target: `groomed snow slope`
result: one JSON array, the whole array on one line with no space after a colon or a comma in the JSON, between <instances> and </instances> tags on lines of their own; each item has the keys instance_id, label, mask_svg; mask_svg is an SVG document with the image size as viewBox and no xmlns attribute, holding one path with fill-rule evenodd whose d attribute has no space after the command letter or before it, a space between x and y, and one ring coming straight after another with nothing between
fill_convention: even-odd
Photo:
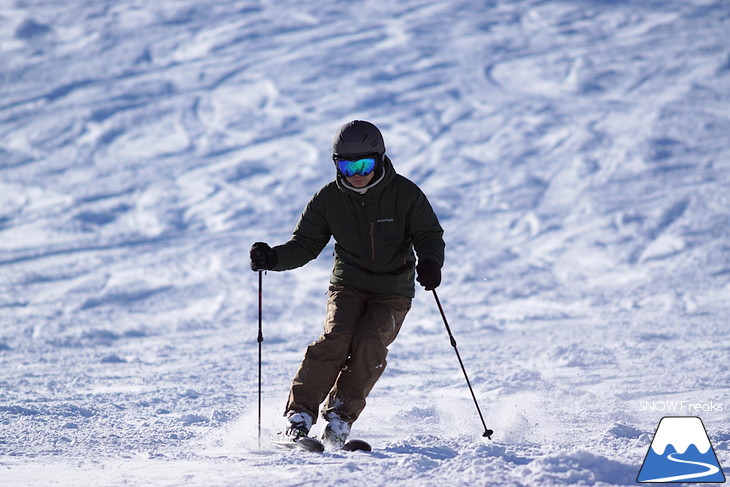
<instances>
[{"instance_id":1,"label":"groomed snow slope","mask_svg":"<svg viewBox=\"0 0 730 487\"><path fill-rule=\"evenodd\" d=\"M730 464L729 324L730 298L730 5L725 0L613 1L264 1L16 0L0 8L0 484L17 486L452 485L633 485L661 416L701 415L722 465ZM401 334L390 350L389 366L352 433L373 443L373 454L288 454L265 441L280 428L288 386L306 345L320 333L332 248L302 269L264 276L263 443L257 442L257 276L248 267L248 249L255 240L284 243L309 197L334 176L328 148L340 124L359 117L380 126L395 167L427 193L446 230L447 260L439 293L494 440L481 439L482 426L431 295L420 290Z\"/></svg>"}]
</instances>

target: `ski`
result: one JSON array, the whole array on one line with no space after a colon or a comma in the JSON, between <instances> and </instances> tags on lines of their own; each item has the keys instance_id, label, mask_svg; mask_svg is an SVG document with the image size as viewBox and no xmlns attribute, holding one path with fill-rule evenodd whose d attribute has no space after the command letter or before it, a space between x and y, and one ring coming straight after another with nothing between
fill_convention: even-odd
<instances>
[{"instance_id":1,"label":"ski","mask_svg":"<svg viewBox=\"0 0 730 487\"><path fill-rule=\"evenodd\" d=\"M325 445L319 439L312 437L301 437L298 441L286 440L272 439L272 444L289 449L298 449L315 453L323 453L325 450ZM339 450L350 452L359 451L371 452L372 448L370 444L363 440L352 439L346 442Z\"/></svg>"},{"instance_id":2,"label":"ski","mask_svg":"<svg viewBox=\"0 0 730 487\"><path fill-rule=\"evenodd\" d=\"M345 451L364 451L369 452L373 450L370 444L363 440L354 439L348 441L343 445L341 449Z\"/></svg>"},{"instance_id":3,"label":"ski","mask_svg":"<svg viewBox=\"0 0 730 487\"><path fill-rule=\"evenodd\" d=\"M318 453L324 452L324 444L316 438L308 437L300 437L297 441L272 439L272 441L275 445L291 449L300 449L311 452Z\"/></svg>"}]
</instances>

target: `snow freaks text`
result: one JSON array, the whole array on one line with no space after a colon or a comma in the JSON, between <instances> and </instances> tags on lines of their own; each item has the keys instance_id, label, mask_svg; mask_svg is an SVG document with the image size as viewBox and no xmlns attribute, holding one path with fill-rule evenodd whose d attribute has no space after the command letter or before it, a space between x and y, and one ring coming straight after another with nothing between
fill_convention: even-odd
<instances>
[{"instance_id":1,"label":"snow freaks text","mask_svg":"<svg viewBox=\"0 0 730 487\"><path fill-rule=\"evenodd\" d=\"M716 403L712 401L708 403L699 403L688 401L666 401L661 400L657 401L640 401L639 411L684 413L717 412L721 412L725 409L723 403Z\"/></svg>"}]
</instances>

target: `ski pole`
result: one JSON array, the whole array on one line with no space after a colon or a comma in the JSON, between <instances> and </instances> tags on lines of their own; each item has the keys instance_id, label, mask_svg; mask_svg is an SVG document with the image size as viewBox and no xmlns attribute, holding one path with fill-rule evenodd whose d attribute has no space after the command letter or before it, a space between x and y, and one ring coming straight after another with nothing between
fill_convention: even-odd
<instances>
[{"instance_id":1,"label":"ski pole","mask_svg":"<svg viewBox=\"0 0 730 487\"><path fill-rule=\"evenodd\" d=\"M456 341L452 333L450 328L442 306L435 289L432 290L432 291L450 339L451 344L454 349L473 399L478 413L485 430L482 436L491 440L491 435L493 434L493 430L487 428L484 418L480 409L475 395L462 360L458 350Z\"/></svg>"},{"instance_id":2,"label":"ski pole","mask_svg":"<svg viewBox=\"0 0 730 487\"><path fill-rule=\"evenodd\" d=\"M262 344L263 340L262 323L263 306L262 305L262 275L263 271L259 270L258 275L258 439L259 449L261 446L261 421L262 407L261 409L262 401Z\"/></svg>"}]
</instances>

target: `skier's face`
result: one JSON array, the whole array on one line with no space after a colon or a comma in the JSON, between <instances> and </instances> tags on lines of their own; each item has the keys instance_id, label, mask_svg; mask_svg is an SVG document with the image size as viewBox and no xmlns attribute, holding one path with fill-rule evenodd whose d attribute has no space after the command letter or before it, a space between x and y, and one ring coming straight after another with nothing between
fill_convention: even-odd
<instances>
[{"instance_id":1,"label":"skier's face","mask_svg":"<svg viewBox=\"0 0 730 487\"><path fill-rule=\"evenodd\" d=\"M356 188L362 188L368 185L372 180L374 176L374 171L366 175L355 175L346 178L347 182L351 185Z\"/></svg>"}]
</instances>

